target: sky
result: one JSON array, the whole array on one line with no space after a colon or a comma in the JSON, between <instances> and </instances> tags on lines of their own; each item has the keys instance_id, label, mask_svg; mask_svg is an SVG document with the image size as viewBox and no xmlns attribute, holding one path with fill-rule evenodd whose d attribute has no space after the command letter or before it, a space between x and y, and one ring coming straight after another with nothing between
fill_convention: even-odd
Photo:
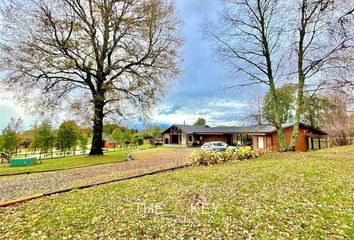
<instances>
[{"instance_id":1,"label":"sky","mask_svg":"<svg viewBox=\"0 0 354 240\"><path fill-rule=\"evenodd\" d=\"M182 30L185 41L182 51L184 61L181 67L183 73L179 81L176 82L165 97L158 104L153 111L151 123L166 126L172 124L193 124L199 116L206 119L208 125L214 126L221 125L241 125L244 110L247 106L246 98L240 94L240 91L226 89L227 83L233 80L229 73L218 62L214 52L211 47L212 43L205 39L202 29L202 25L205 19L216 20L219 7L217 0L176 0L177 12L183 21ZM28 128L34 123L35 119L22 107L11 101L11 95L0 91L0 129L3 129L8 123L11 117L21 117L24 122L24 129ZM141 123L136 123L131 127L139 128L143 127Z\"/></svg>"}]
</instances>

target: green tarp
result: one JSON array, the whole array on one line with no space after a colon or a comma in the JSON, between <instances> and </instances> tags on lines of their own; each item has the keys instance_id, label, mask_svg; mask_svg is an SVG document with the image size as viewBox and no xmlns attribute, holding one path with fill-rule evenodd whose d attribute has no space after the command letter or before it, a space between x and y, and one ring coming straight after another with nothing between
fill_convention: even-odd
<instances>
[{"instance_id":1,"label":"green tarp","mask_svg":"<svg viewBox=\"0 0 354 240\"><path fill-rule=\"evenodd\" d=\"M10 167L15 167L28 166L33 165L35 164L37 159L35 157L33 158L22 158L14 159L10 160Z\"/></svg>"}]
</instances>

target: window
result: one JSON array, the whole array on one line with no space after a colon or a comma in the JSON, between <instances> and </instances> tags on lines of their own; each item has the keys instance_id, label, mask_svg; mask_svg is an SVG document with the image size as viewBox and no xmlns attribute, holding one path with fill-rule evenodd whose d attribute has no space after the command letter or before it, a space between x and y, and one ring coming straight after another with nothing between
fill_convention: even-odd
<instances>
[{"instance_id":1,"label":"window","mask_svg":"<svg viewBox=\"0 0 354 240\"><path fill-rule=\"evenodd\" d=\"M214 146L218 146L222 147L226 146L226 144L221 142L217 142L213 143Z\"/></svg>"},{"instance_id":2,"label":"window","mask_svg":"<svg viewBox=\"0 0 354 240\"><path fill-rule=\"evenodd\" d=\"M260 149L264 149L264 137L258 137L258 142L257 140L258 144L258 148Z\"/></svg>"},{"instance_id":3,"label":"window","mask_svg":"<svg viewBox=\"0 0 354 240\"><path fill-rule=\"evenodd\" d=\"M191 142L193 141L193 136L189 135L191 136L188 136L188 141Z\"/></svg>"}]
</instances>

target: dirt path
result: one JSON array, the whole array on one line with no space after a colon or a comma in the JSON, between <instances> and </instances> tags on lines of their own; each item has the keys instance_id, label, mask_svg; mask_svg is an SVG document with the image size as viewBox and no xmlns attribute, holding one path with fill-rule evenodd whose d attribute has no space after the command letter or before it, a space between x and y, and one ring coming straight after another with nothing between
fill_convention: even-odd
<instances>
[{"instance_id":1,"label":"dirt path","mask_svg":"<svg viewBox=\"0 0 354 240\"><path fill-rule=\"evenodd\" d=\"M92 184L110 180L122 177L126 177L153 171L166 169L186 164L188 157L191 152L191 149L174 149L166 150L156 149L137 152L135 155L136 160L127 162L116 163L61 171L44 173L39 173L27 175L20 175L16 176L0 177L0 201L7 201L35 194L74 187L87 184Z\"/></svg>"}]
</instances>

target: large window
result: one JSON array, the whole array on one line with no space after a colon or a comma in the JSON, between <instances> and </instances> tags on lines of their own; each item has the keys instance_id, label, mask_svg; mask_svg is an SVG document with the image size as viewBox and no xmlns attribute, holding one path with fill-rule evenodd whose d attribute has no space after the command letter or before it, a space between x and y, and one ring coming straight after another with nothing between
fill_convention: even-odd
<instances>
[{"instance_id":1,"label":"large window","mask_svg":"<svg viewBox=\"0 0 354 240\"><path fill-rule=\"evenodd\" d=\"M264 149L264 137L258 137L257 141L258 143L258 148L260 149Z\"/></svg>"},{"instance_id":2,"label":"large window","mask_svg":"<svg viewBox=\"0 0 354 240\"><path fill-rule=\"evenodd\" d=\"M328 140L327 138L313 137L309 137L309 149L312 150L317 150L321 149L328 148Z\"/></svg>"},{"instance_id":3,"label":"large window","mask_svg":"<svg viewBox=\"0 0 354 240\"><path fill-rule=\"evenodd\" d=\"M247 134L237 134L233 135L233 145L238 146L252 146L253 141L251 136Z\"/></svg>"}]
</instances>

